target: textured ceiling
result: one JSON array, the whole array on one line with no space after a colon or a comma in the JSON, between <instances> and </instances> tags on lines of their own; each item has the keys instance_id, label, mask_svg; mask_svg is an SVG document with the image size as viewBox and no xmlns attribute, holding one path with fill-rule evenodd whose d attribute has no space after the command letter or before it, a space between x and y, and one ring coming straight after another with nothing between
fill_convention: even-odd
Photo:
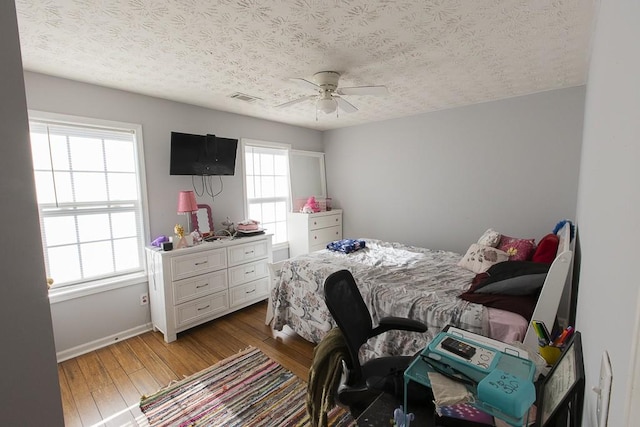
<instances>
[{"instance_id":1,"label":"textured ceiling","mask_svg":"<svg viewBox=\"0 0 640 427\"><path fill-rule=\"evenodd\" d=\"M16 0L24 69L215 109L322 130L388 119L578 85L585 84L595 0L332 0ZM349 95L343 97L360 110L350 114L318 114L311 100L279 110L275 106L314 92L289 80L295 77L311 80L315 72L332 69L341 73L340 86L384 85L390 90L386 97ZM261 98L251 104L229 96L236 92Z\"/></svg>"}]
</instances>

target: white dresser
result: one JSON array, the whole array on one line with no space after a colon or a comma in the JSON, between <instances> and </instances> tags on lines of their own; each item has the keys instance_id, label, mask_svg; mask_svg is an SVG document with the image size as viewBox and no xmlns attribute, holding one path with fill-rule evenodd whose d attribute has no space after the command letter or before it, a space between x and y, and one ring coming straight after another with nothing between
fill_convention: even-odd
<instances>
[{"instance_id":1,"label":"white dresser","mask_svg":"<svg viewBox=\"0 0 640 427\"><path fill-rule=\"evenodd\" d=\"M149 288L151 315L154 330L162 331L166 342L176 341L177 333L265 299L269 296L269 276L268 265L272 260L271 235L261 235L230 240L207 242L200 245L165 252L151 247L146 248L149 277Z\"/></svg>"},{"instance_id":2,"label":"white dresser","mask_svg":"<svg viewBox=\"0 0 640 427\"><path fill-rule=\"evenodd\" d=\"M334 210L310 214L296 213L289 213L288 218L288 226L289 256L292 257L326 248L327 243L336 240L342 239L342 209L336 209Z\"/></svg>"}]
</instances>

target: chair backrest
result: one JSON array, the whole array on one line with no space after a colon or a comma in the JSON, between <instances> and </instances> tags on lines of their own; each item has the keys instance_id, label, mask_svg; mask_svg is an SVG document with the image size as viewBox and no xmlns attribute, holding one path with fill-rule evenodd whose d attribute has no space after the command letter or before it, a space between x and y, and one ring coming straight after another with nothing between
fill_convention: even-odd
<instances>
[{"instance_id":1,"label":"chair backrest","mask_svg":"<svg viewBox=\"0 0 640 427\"><path fill-rule=\"evenodd\" d=\"M372 329L372 321L371 316L352 275L348 270L340 270L329 275L324 282L325 303L346 340L349 352L352 359L352 366L353 374L360 378L362 373L358 355L360 347L369 339Z\"/></svg>"}]
</instances>

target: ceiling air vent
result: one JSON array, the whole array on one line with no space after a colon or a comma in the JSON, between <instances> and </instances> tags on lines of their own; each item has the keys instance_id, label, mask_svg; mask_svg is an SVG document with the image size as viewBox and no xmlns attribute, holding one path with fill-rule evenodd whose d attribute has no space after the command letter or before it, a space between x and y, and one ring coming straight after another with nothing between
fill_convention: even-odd
<instances>
[{"instance_id":1,"label":"ceiling air vent","mask_svg":"<svg viewBox=\"0 0 640 427\"><path fill-rule=\"evenodd\" d=\"M250 103L252 103L258 100L261 100L261 98L256 97L238 92L231 94L230 97L231 98L239 100Z\"/></svg>"}]
</instances>

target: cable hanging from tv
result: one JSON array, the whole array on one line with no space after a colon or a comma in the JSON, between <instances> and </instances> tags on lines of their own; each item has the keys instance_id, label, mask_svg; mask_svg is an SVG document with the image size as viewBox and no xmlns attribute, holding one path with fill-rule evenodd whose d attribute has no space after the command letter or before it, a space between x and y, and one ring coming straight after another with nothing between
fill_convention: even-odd
<instances>
[{"instance_id":1,"label":"cable hanging from tv","mask_svg":"<svg viewBox=\"0 0 640 427\"><path fill-rule=\"evenodd\" d=\"M200 192L196 187L195 179L197 175L192 175L192 186L196 195L200 197L206 193L212 198L212 202L214 201L215 197L222 193L224 186L222 176L218 175L218 179L220 180L220 190L215 193L213 191L213 175L198 175L201 179L201 188Z\"/></svg>"}]
</instances>

